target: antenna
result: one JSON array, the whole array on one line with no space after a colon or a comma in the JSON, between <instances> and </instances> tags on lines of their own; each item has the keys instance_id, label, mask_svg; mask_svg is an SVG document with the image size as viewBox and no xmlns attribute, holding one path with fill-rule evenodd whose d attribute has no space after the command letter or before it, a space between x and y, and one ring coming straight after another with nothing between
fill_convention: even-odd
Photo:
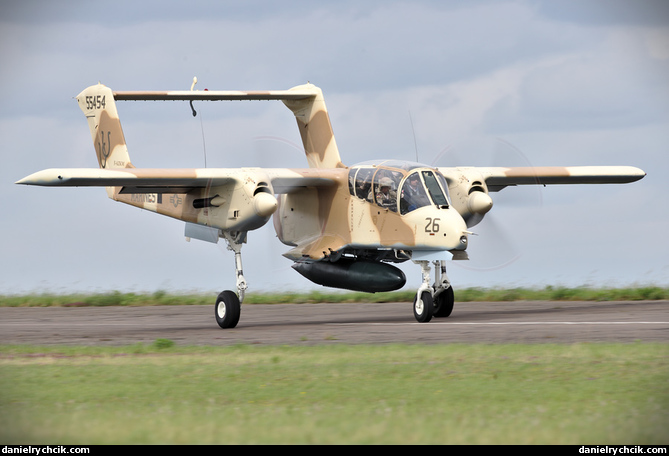
<instances>
[{"instance_id":1,"label":"antenna","mask_svg":"<svg viewBox=\"0 0 669 456\"><path fill-rule=\"evenodd\" d=\"M200 115L200 121L202 137L203 146L204 162L204 167L207 168L206 149L205 137L203 124L202 115ZM197 83L197 77L193 77L193 80L190 89L191 92L194 91L194 88ZM193 106L193 100L190 100L190 107L191 107L194 118L197 114L197 113Z\"/></svg>"},{"instance_id":2,"label":"antenna","mask_svg":"<svg viewBox=\"0 0 669 456\"><path fill-rule=\"evenodd\" d=\"M192 112L193 117L194 117L198 114L197 113L193 106L193 101L192 98L189 102ZM197 83L197 77L193 77L193 79L190 90L191 92L193 91L195 86Z\"/></svg>"},{"instance_id":3,"label":"antenna","mask_svg":"<svg viewBox=\"0 0 669 456\"><path fill-rule=\"evenodd\" d=\"M412 117L411 112L409 109L409 114L411 125L413 136L415 149L416 161L416 162L420 161L418 159L418 154L417 145L414 127Z\"/></svg>"}]
</instances>

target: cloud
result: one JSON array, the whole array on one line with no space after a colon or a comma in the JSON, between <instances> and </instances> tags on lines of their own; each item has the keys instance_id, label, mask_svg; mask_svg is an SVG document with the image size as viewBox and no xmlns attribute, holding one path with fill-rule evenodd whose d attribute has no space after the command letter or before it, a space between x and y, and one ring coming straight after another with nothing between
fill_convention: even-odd
<instances>
[{"instance_id":1,"label":"cloud","mask_svg":"<svg viewBox=\"0 0 669 456\"><path fill-rule=\"evenodd\" d=\"M323 88L343 161L350 164L374 158L415 159L414 132L420 161L431 163L442 151L452 149L464 164L486 165L499 136L535 164L630 164L646 168L650 176L633 186L543 189L546 220L534 208L505 210L502 198L492 214L500 226L522 227L511 232L526 254L505 270L482 274L449 266L452 280L460 286L551 282L557 277L577 284L591 269L616 269L622 280L637 280L650 268L666 271L667 245L663 233L668 217L661 203L668 195L662 177L667 171L667 33L661 22L636 13L617 13L605 20L573 3L560 12L555 2L505 1L341 2L315 5L311 2L117 2L111 10L94 2L36 3L4 2L0 7L0 97L0 136L5 166L0 167L0 203L4 209L0 292L46 288L224 289L234 287L234 263L225 246L183 241L183 223L109 201L101 189L47 189L14 186L13 181L42 168L96 166L88 127L72 96L99 80L116 90L189 89L193 75L199 77L198 89L285 89L309 80ZM272 166L305 167L294 117L280 102L198 103L195 119L186 103L125 103L118 105L133 163L149 167L202 167L205 143L209 167ZM269 225L249 235L243 258L251 290L310 287L280 255L286 250ZM621 219L628 221L624 233L642 233L652 247L643 253L643 269L633 264L639 253L617 249L617 263L600 264L594 242ZM637 202L624 204L614 219L588 214L588 205L600 202L607 208L632 188ZM412 287L421 275L413 263L403 265ZM568 250L589 252L577 269ZM570 232L566 249L560 230ZM578 231L582 221L590 223L586 233ZM589 8L605 8L588 1ZM653 221L643 218L651 210Z\"/></svg>"},{"instance_id":2,"label":"cloud","mask_svg":"<svg viewBox=\"0 0 669 456\"><path fill-rule=\"evenodd\" d=\"M667 121L669 112L669 65L654 59L645 51L644 34L642 30L608 32L600 44L582 51L537 63L528 68L514 91L501 98L488 112L486 121L489 131L500 133L522 130L572 130L614 128L626 128Z\"/></svg>"},{"instance_id":3,"label":"cloud","mask_svg":"<svg viewBox=\"0 0 669 456\"><path fill-rule=\"evenodd\" d=\"M594 26L611 25L649 25L653 26L662 25L669 25L669 3L663 0L636 0L632 2L625 0L563 0L559 2L549 1L540 1L535 3L538 12L550 19L555 20Z\"/></svg>"}]
</instances>

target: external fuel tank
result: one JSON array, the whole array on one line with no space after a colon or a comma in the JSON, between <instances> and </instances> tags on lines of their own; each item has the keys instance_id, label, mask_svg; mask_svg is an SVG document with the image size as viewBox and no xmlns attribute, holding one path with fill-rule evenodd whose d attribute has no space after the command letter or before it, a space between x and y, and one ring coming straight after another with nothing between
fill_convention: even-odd
<instances>
[{"instance_id":1,"label":"external fuel tank","mask_svg":"<svg viewBox=\"0 0 669 456\"><path fill-rule=\"evenodd\" d=\"M372 293L377 292L392 291L402 288L406 282L406 278L403 272L398 268L386 263L363 260L344 258L334 262L325 261L315 262L297 262L291 266L305 277L313 282L324 286Z\"/></svg>"}]
</instances>

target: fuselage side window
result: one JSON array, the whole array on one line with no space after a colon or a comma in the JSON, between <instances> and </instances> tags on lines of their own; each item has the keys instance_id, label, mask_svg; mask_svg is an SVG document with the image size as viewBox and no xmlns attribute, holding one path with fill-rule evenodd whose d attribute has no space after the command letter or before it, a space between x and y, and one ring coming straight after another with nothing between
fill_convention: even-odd
<instances>
[{"instance_id":1,"label":"fuselage side window","mask_svg":"<svg viewBox=\"0 0 669 456\"><path fill-rule=\"evenodd\" d=\"M359 198L367 200L372 201L370 194L372 186L372 177L374 172L374 168L359 168L356 175L355 180L355 195Z\"/></svg>"},{"instance_id":2,"label":"fuselage side window","mask_svg":"<svg viewBox=\"0 0 669 456\"><path fill-rule=\"evenodd\" d=\"M369 196L372 197L374 203L393 212L397 212L397 193L398 185L404 175L401 172L384 169L379 169L374 176L373 183L373 194Z\"/></svg>"},{"instance_id":3,"label":"fuselage side window","mask_svg":"<svg viewBox=\"0 0 669 456\"><path fill-rule=\"evenodd\" d=\"M349 191L351 195L355 196L355 176L358 170L358 168L352 168L349 170L348 177L348 181Z\"/></svg>"}]
</instances>

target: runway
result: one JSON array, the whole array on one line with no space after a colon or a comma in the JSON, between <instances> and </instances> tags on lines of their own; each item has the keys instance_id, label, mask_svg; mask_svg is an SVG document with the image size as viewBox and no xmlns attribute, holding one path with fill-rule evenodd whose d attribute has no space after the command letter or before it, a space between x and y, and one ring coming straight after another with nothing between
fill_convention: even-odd
<instances>
[{"instance_id":1,"label":"runway","mask_svg":"<svg viewBox=\"0 0 669 456\"><path fill-rule=\"evenodd\" d=\"M452 315L447 318L434 318L430 323L418 323L413 319L411 303L351 304L305 304L243 305L240 323L235 329L221 330L213 318L214 306L100 307L0 308L0 344L123 345L152 342L159 338L170 339L180 345L216 345L249 344L284 345L425 343L564 343L587 342L669 342L669 301L609 302L485 302L457 303Z\"/></svg>"}]
</instances>

